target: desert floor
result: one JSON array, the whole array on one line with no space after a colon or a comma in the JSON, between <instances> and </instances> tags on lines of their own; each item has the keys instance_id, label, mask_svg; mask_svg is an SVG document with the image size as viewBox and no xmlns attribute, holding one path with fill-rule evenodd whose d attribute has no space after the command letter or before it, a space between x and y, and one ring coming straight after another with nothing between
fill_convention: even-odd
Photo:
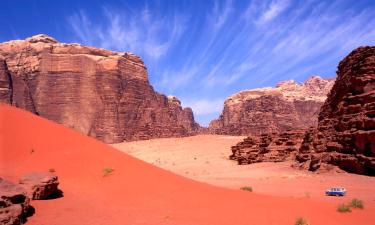
<instances>
[{"instance_id":1,"label":"desert floor","mask_svg":"<svg viewBox=\"0 0 375 225\"><path fill-rule=\"evenodd\" d=\"M297 172L287 172L289 167L268 167L261 164L247 167L240 167L225 159L227 153L218 154L213 151L222 151L237 141L231 138L215 137L193 137L185 139L165 139L127 143L131 152L136 150L135 146L139 145L152 153L152 143L159 143L156 148L171 149L182 148L184 142L189 147L183 151L191 154L181 154L181 158L193 158L193 163L186 163L183 169L183 160L175 161L175 165L180 163L182 173L190 173L201 180L217 180L218 184L226 187L230 186L235 189L219 187L192 180L164 170L128 155L94 139L24 111L12 107L0 105L0 177L15 182L23 173L54 170L60 181L59 187L63 193L63 197L49 200L31 201L31 205L35 208L35 214L28 219L26 225L177 225L288 225L295 224L296 218L303 217L312 225L354 225L373 225L375 220L375 205L363 193L373 190L373 179L367 177L343 175L332 180L338 182L348 182L347 187L351 193L349 197L363 197L366 207L362 210L354 209L349 213L341 213L336 210L338 203L348 201L342 198L333 198L329 201L316 200L315 188L311 188L311 198L303 195L311 185L319 185L324 189L331 181L323 181L319 184L319 178L300 177ZM207 167L206 178L197 172L203 173L202 163L194 164L200 157L204 165L214 164L215 160L223 163L214 166L215 173ZM303 191L298 192L297 197L291 197L286 193L296 189L305 182ZM254 186L254 192L238 190L238 187L244 184ZM112 168L113 172L106 175L102 171L107 168ZM208 141L217 139L215 146ZM204 150L209 154L199 153L199 149ZM249 179L239 174L248 174ZM216 155L216 160L208 154ZM285 190L286 186L295 188ZM217 177L224 177L223 182ZM215 176L209 179L210 174ZM161 162L169 158L165 157Z\"/></svg>"},{"instance_id":2,"label":"desert floor","mask_svg":"<svg viewBox=\"0 0 375 225\"><path fill-rule=\"evenodd\" d=\"M344 173L331 172L318 174L293 168L291 166L292 162L272 163L260 163L248 165L238 165L236 161L229 160L228 158L231 153L230 148L245 137L231 136L209 135L199 135L195 136L182 138L167 138L142 141L128 142L112 145L116 148L124 152L149 163L185 177L202 182L218 186L236 189L245 186L251 186L254 192L259 193L276 196L286 196L298 198L311 198L319 200L335 202L340 202L345 199L358 198L364 200L367 204L371 204L375 205L375 178L371 177ZM325 196L324 191L330 187L345 187L348 191L348 195L342 198Z\"/></svg>"}]
</instances>

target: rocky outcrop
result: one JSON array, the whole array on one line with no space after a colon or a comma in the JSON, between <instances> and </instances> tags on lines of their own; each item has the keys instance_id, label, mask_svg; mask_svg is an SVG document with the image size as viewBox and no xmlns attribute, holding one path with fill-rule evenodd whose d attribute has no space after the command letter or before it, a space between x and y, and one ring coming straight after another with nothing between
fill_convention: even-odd
<instances>
[{"instance_id":1,"label":"rocky outcrop","mask_svg":"<svg viewBox=\"0 0 375 225\"><path fill-rule=\"evenodd\" d=\"M19 183L26 191L29 198L35 200L47 199L54 195L58 192L58 187L59 183L58 178L57 176L52 174L53 173L42 173L32 172L34 173L30 173L26 174L20 178Z\"/></svg>"},{"instance_id":2,"label":"rocky outcrop","mask_svg":"<svg viewBox=\"0 0 375 225\"><path fill-rule=\"evenodd\" d=\"M313 76L302 84L298 84L293 81L285 81L280 83L274 88L264 88L242 91L226 99L223 111L219 118L210 123L209 128L212 133L234 135L258 135L263 133L284 132L288 130L305 130L312 126L316 126L317 122L318 112L334 82L334 79L324 79L317 76Z\"/></svg>"},{"instance_id":3,"label":"rocky outcrop","mask_svg":"<svg viewBox=\"0 0 375 225\"><path fill-rule=\"evenodd\" d=\"M38 35L27 39L0 43L0 53L6 61L0 59L0 102L9 102L13 105L74 129L84 134L91 136L108 143L117 143L126 140L148 139L158 137L178 137L193 134L199 129L199 125L195 123L192 111L188 108L184 109L176 98L169 98L154 91L148 80L147 70L143 62L139 57L129 53L121 53L75 44L67 44L59 43L54 39L45 35Z\"/></svg>"},{"instance_id":4,"label":"rocky outcrop","mask_svg":"<svg viewBox=\"0 0 375 225\"><path fill-rule=\"evenodd\" d=\"M20 186L7 181L0 178L0 224L5 225L18 225L23 224L28 214L29 208L29 203L30 199L26 195L25 190Z\"/></svg>"},{"instance_id":5,"label":"rocky outcrop","mask_svg":"<svg viewBox=\"0 0 375 225\"><path fill-rule=\"evenodd\" d=\"M232 153L230 157L231 160L236 160L240 165L247 164L262 162L280 162L285 161L289 159L294 159L295 155L296 155L301 144L304 132L302 131L288 131L280 134L276 133L268 134L263 134L259 136L246 137L243 141L231 147Z\"/></svg>"},{"instance_id":6,"label":"rocky outcrop","mask_svg":"<svg viewBox=\"0 0 375 225\"><path fill-rule=\"evenodd\" d=\"M12 102L12 84L11 79L4 57L3 58L0 54L0 103L8 103L8 104Z\"/></svg>"},{"instance_id":7,"label":"rocky outcrop","mask_svg":"<svg viewBox=\"0 0 375 225\"><path fill-rule=\"evenodd\" d=\"M332 89L319 114L319 119L318 128L309 130L306 134L302 145L296 158L302 167L307 168L312 171L316 171L327 165L334 165L346 171L360 174L375 175L375 47L361 47L351 52L348 56L339 63L336 81Z\"/></svg>"}]
</instances>

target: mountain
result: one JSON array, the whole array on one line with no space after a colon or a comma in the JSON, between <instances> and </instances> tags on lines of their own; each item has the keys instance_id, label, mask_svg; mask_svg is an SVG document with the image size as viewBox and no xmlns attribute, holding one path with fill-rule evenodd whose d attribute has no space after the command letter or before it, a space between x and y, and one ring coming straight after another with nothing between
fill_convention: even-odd
<instances>
[{"instance_id":1,"label":"mountain","mask_svg":"<svg viewBox=\"0 0 375 225\"><path fill-rule=\"evenodd\" d=\"M375 175L375 46L360 47L354 50L338 64L337 79L327 99L321 109L319 115L318 128L309 130L305 135L304 140L297 156L297 160L301 163L301 166L313 171L325 168L330 165L335 165L346 171L360 174Z\"/></svg>"},{"instance_id":2,"label":"mountain","mask_svg":"<svg viewBox=\"0 0 375 225\"><path fill-rule=\"evenodd\" d=\"M4 102L29 111L35 114L74 129L84 134L98 139L107 143L117 143L126 140L135 140L162 137L179 137L194 134L200 127L194 120L191 108L182 108L179 100L175 97L170 97L157 93L149 83L147 69L141 58L131 53L121 53L98 48L84 46L77 44L70 44L60 43L51 37L44 35L37 35L23 40L17 40L0 43L0 102Z\"/></svg>"},{"instance_id":3,"label":"mountain","mask_svg":"<svg viewBox=\"0 0 375 225\"><path fill-rule=\"evenodd\" d=\"M292 80L280 82L276 87L272 88L268 87L242 91L231 96L224 101L224 108L219 118L210 122L209 129L212 133L234 135L257 135L265 133L279 133L291 130L305 130L312 126L317 126L318 112L324 101L334 82L334 79L324 79L318 76L313 76L300 85Z\"/></svg>"}]
</instances>

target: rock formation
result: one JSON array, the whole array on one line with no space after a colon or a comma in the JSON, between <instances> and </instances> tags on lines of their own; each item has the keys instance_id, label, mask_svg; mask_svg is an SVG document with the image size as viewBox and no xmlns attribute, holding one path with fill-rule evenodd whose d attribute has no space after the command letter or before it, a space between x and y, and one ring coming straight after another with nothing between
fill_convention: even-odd
<instances>
[{"instance_id":1,"label":"rock formation","mask_svg":"<svg viewBox=\"0 0 375 225\"><path fill-rule=\"evenodd\" d=\"M3 58L0 54L0 103L8 103L8 104L12 102L12 84L11 79L4 57Z\"/></svg>"},{"instance_id":2,"label":"rock formation","mask_svg":"<svg viewBox=\"0 0 375 225\"><path fill-rule=\"evenodd\" d=\"M59 43L54 39L45 35L38 35L27 39L0 43L0 74L0 102L8 102L13 105L74 129L84 134L91 136L108 143L117 143L126 140L148 139L158 137L176 137L189 135L196 132L199 126L194 120L192 111L188 108L182 109L179 101L173 97L169 98L154 91L148 80L147 70L143 62L139 57L129 53L121 53L75 44L69 44Z\"/></svg>"},{"instance_id":3,"label":"rock formation","mask_svg":"<svg viewBox=\"0 0 375 225\"><path fill-rule=\"evenodd\" d=\"M29 203L30 199L26 195L25 190L20 186L7 181L0 178L0 225L18 225L23 224L28 214L29 207Z\"/></svg>"},{"instance_id":4,"label":"rock formation","mask_svg":"<svg viewBox=\"0 0 375 225\"><path fill-rule=\"evenodd\" d=\"M302 84L298 84L293 81L285 81L280 83L274 88L264 88L242 91L226 99L223 111L219 118L210 123L209 128L212 133L234 135L258 135L263 133L282 132L289 130L305 130L312 126L316 126L317 122L318 112L334 82L334 79L324 79L317 76L313 76Z\"/></svg>"},{"instance_id":5,"label":"rock formation","mask_svg":"<svg viewBox=\"0 0 375 225\"><path fill-rule=\"evenodd\" d=\"M30 173L26 174L20 178L19 184L25 189L29 198L34 200L47 199L52 196L58 192L58 187L59 183L58 178L57 176L52 174L53 173L40 173L32 172L34 173Z\"/></svg>"},{"instance_id":6,"label":"rock formation","mask_svg":"<svg viewBox=\"0 0 375 225\"><path fill-rule=\"evenodd\" d=\"M242 142L240 142L236 145L231 147L232 153L229 159L236 160L240 165L244 164L248 164L260 162L281 162L286 160L291 159L296 155L299 148L301 144L304 132L302 131L288 131L280 134L276 133L268 134L263 134L259 136L254 136L245 138Z\"/></svg>"},{"instance_id":7,"label":"rock formation","mask_svg":"<svg viewBox=\"0 0 375 225\"><path fill-rule=\"evenodd\" d=\"M348 56L339 63L336 81L327 99L321 109L319 116L318 128L309 130L306 134L302 145L297 156L297 160L301 163L301 166L313 171L320 169L326 165L334 165L346 171L360 174L375 175L375 47L361 47L351 52Z\"/></svg>"}]
</instances>

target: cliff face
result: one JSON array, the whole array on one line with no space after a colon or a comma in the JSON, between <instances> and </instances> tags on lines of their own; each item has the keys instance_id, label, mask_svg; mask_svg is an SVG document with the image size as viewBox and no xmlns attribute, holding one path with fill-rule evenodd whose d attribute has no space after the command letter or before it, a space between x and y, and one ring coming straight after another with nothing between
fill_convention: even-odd
<instances>
[{"instance_id":1,"label":"cliff face","mask_svg":"<svg viewBox=\"0 0 375 225\"><path fill-rule=\"evenodd\" d=\"M12 102L12 84L11 79L4 57L3 58L0 54L0 103L8 103L8 104Z\"/></svg>"},{"instance_id":2,"label":"cliff face","mask_svg":"<svg viewBox=\"0 0 375 225\"><path fill-rule=\"evenodd\" d=\"M319 110L334 82L334 79L323 79L315 75L302 84L298 84L293 81L285 81L280 83L274 88L264 88L242 91L229 97L225 102L223 111L219 118L211 122L209 126L210 132L218 134L241 135L258 135L263 133L284 132L290 130L305 130L311 126L316 126Z\"/></svg>"},{"instance_id":3,"label":"cliff face","mask_svg":"<svg viewBox=\"0 0 375 225\"><path fill-rule=\"evenodd\" d=\"M297 160L305 167L312 171L323 168L327 165L335 165L344 170L355 173L371 175L375 175L375 47L361 47L351 52L347 57L340 62L338 68L336 81L327 99L321 109L319 116L318 128L309 130L306 134L302 145L297 156Z\"/></svg>"},{"instance_id":4,"label":"cliff face","mask_svg":"<svg viewBox=\"0 0 375 225\"><path fill-rule=\"evenodd\" d=\"M9 103L51 120L108 143L115 143L127 140L147 139L158 137L175 137L184 136L195 133L200 126L195 122L190 108L182 109L179 101L175 98L165 96L154 91L148 80L147 70L143 62L139 57L129 53L121 53L75 44L63 44L45 35L38 35L27 39L0 43L0 55L4 56L0 60L0 101Z\"/></svg>"}]
</instances>

